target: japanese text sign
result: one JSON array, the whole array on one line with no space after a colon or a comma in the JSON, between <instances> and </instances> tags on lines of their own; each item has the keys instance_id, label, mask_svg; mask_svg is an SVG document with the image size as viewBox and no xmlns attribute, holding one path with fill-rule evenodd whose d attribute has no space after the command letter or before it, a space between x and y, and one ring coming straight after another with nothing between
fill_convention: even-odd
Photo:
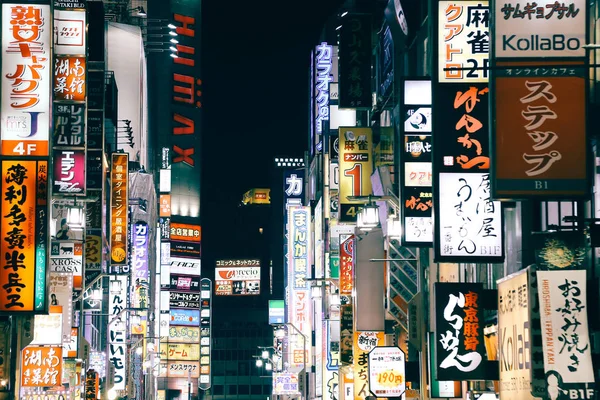
<instances>
[{"instance_id":1,"label":"japanese text sign","mask_svg":"<svg viewBox=\"0 0 600 400\"><path fill-rule=\"evenodd\" d=\"M200 356L200 348L198 343L194 344L172 343L161 343L160 348L160 353L161 359L168 360L191 361L195 361L199 360Z\"/></svg>"},{"instance_id":2,"label":"japanese text sign","mask_svg":"<svg viewBox=\"0 0 600 400\"><path fill-rule=\"evenodd\" d=\"M174 222L170 222L170 239L173 240L187 242L201 242L201 227L198 225L194 225Z\"/></svg>"},{"instance_id":3,"label":"japanese text sign","mask_svg":"<svg viewBox=\"0 0 600 400\"><path fill-rule=\"evenodd\" d=\"M354 258L355 236L352 235L342 242L339 249L340 255L340 295L352 295L354 272Z\"/></svg>"},{"instance_id":4,"label":"japanese text sign","mask_svg":"<svg viewBox=\"0 0 600 400\"><path fill-rule=\"evenodd\" d=\"M2 155L23 156L47 156L50 125L50 108L52 17L49 5L32 4L28 5L14 4L2 4L2 64L0 85L3 89L1 96L1 125Z\"/></svg>"},{"instance_id":5,"label":"japanese text sign","mask_svg":"<svg viewBox=\"0 0 600 400\"><path fill-rule=\"evenodd\" d=\"M318 135L323 134L323 121L329 121L329 102L330 98L329 89L329 83L334 81L333 72L332 68L334 55L333 46L329 45L325 42L317 46L315 50L314 70L315 78L314 76L315 86L314 90L315 102L315 130Z\"/></svg>"},{"instance_id":6,"label":"japanese text sign","mask_svg":"<svg viewBox=\"0 0 600 400\"><path fill-rule=\"evenodd\" d=\"M439 9L438 30L439 71L438 76L440 82L451 82L455 81L468 82L488 82L488 56L490 48L490 38L489 25L490 21L488 1L466 1L441 1L437 4Z\"/></svg>"},{"instance_id":7,"label":"japanese text sign","mask_svg":"<svg viewBox=\"0 0 600 400\"><path fill-rule=\"evenodd\" d=\"M436 169L445 172L484 171L489 169L490 161L490 153L488 133L489 127L488 107L490 94L487 84L475 84L458 83L454 84L436 85L436 122L441 135L434 135L436 149L443 150L436 154Z\"/></svg>"},{"instance_id":8,"label":"japanese text sign","mask_svg":"<svg viewBox=\"0 0 600 400\"><path fill-rule=\"evenodd\" d=\"M371 76L371 15L350 13L343 18L340 30L339 49L339 108L370 108L372 103Z\"/></svg>"},{"instance_id":9,"label":"japanese text sign","mask_svg":"<svg viewBox=\"0 0 600 400\"><path fill-rule=\"evenodd\" d=\"M433 205L432 182L433 177L432 168L432 142L431 135L432 129L431 82L427 80L405 80L404 85L404 93L403 110L404 120L401 159L404 172L401 177L401 193L402 205L400 209L404 223L404 228L402 230L403 242L409 244L431 245L433 241Z\"/></svg>"},{"instance_id":10,"label":"japanese text sign","mask_svg":"<svg viewBox=\"0 0 600 400\"><path fill-rule=\"evenodd\" d=\"M53 194L72 195L85 194L86 188L85 172L86 164L85 149L75 149L71 150L59 149L54 149L53 153L54 171Z\"/></svg>"},{"instance_id":11,"label":"japanese text sign","mask_svg":"<svg viewBox=\"0 0 600 400\"><path fill-rule=\"evenodd\" d=\"M580 196L587 192L586 83L584 76L573 76L555 77L547 75L560 68L547 68L542 70L534 67L523 66L505 70L504 75L496 78L496 100L495 153L493 171L494 175L493 184L495 196L503 198L516 198L559 195Z\"/></svg>"},{"instance_id":12,"label":"japanese text sign","mask_svg":"<svg viewBox=\"0 0 600 400\"><path fill-rule=\"evenodd\" d=\"M257 267L241 267L219 268L215 268L215 294L220 295L260 295L260 266Z\"/></svg>"},{"instance_id":13,"label":"japanese text sign","mask_svg":"<svg viewBox=\"0 0 600 400\"><path fill-rule=\"evenodd\" d=\"M481 283L435 283L436 338L437 380L444 381L452 381L485 379L485 364L483 360L485 352L483 329L485 323L483 310L481 306L483 287Z\"/></svg>"},{"instance_id":14,"label":"japanese text sign","mask_svg":"<svg viewBox=\"0 0 600 400\"><path fill-rule=\"evenodd\" d=\"M198 343L200 340L200 327L173 326L169 326L169 332L168 341L171 343Z\"/></svg>"},{"instance_id":15,"label":"japanese text sign","mask_svg":"<svg viewBox=\"0 0 600 400\"><path fill-rule=\"evenodd\" d=\"M286 372L284 373L273 373L272 377L273 381L273 389L272 393L275 395L297 395L300 393L300 389L298 375L297 373L290 373Z\"/></svg>"},{"instance_id":16,"label":"japanese text sign","mask_svg":"<svg viewBox=\"0 0 600 400\"><path fill-rule=\"evenodd\" d=\"M495 1L494 24L495 29L494 52L496 58L560 57L585 57L587 16L587 2L583 0L574 0L563 2L548 0L529 1L523 0Z\"/></svg>"},{"instance_id":17,"label":"japanese text sign","mask_svg":"<svg viewBox=\"0 0 600 400\"><path fill-rule=\"evenodd\" d=\"M53 115L54 125L53 146L76 147L84 147L86 143L85 140L86 135L85 116L85 104L71 104L55 103Z\"/></svg>"},{"instance_id":18,"label":"japanese text sign","mask_svg":"<svg viewBox=\"0 0 600 400\"><path fill-rule=\"evenodd\" d=\"M199 378L199 374L200 366L198 361L176 361L162 362L161 360L161 372L160 377L177 378Z\"/></svg>"},{"instance_id":19,"label":"japanese text sign","mask_svg":"<svg viewBox=\"0 0 600 400\"><path fill-rule=\"evenodd\" d=\"M113 388L116 390L124 390L126 387L126 370L127 355L126 332L126 324L123 322L127 316L123 314L125 309L128 308L127 294L128 288L128 280L127 276L118 276L114 275L110 277L109 304L109 321L121 317L108 326L108 358L113 367L111 370L114 374L113 377L114 384Z\"/></svg>"},{"instance_id":20,"label":"japanese text sign","mask_svg":"<svg viewBox=\"0 0 600 400\"><path fill-rule=\"evenodd\" d=\"M365 400L367 396L370 396L369 389L369 352L373 350L376 347L384 344L384 332L354 331L353 352L354 378L354 400Z\"/></svg>"},{"instance_id":21,"label":"japanese text sign","mask_svg":"<svg viewBox=\"0 0 600 400\"><path fill-rule=\"evenodd\" d=\"M54 51L55 55L82 55L86 54L86 10L76 11L59 10L55 8L54 13Z\"/></svg>"},{"instance_id":22,"label":"japanese text sign","mask_svg":"<svg viewBox=\"0 0 600 400\"><path fill-rule=\"evenodd\" d=\"M201 314L202 318L201 320L202 330L200 344L200 359L199 386L201 390L205 390L211 386L211 329L212 295L212 284L211 280L207 278L203 278L201 282Z\"/></svg>"},{"instance_id":23,"label":"japanese text sign","mask_svg":"<svg viewBox=\"0 0 600 400\"><path fill-rule=\"evenodd\" d=\"M544 355L544 365L549 387L550 383L549 377L553 375L561 384L561 389L585 389L585 383L595 383L588 324L586 293L586 283L587 279L585 270L566 270L564 271L537 271L538 286Z\"/></svg>"},{"instance_id":24,"label":"japanese text sign","mask_svg":"<svg viewBox=\"0 0 600 400\"><path fill-rule=\"evenodd\" d=\"M439 177L439 187L438 191L440 200L437 213L439 224L439 232L435 240L436 251L440 258L449 261L463 259L485 259L489 262L502 260L504 256L502 221L502 210L500 202L492 201L489 174L485 173L441 173Z\"/></svg>"},{"instance_id":25,"label":"japanese text sign","mask_svg":"<svg viewBox=\"0 0 600 400\"><path fill-rule=\"evenodd\" d=\"M400 397L404 394L406 387L405 367L406 357L403 351L399 347L385 346L376 347L368 353L369 376L369 388L371 393L377 397Z\"/></svg>"},{"instance_id":26,"label":"japanese text sign","mask_svg":"<svg viewBox=\"0 0 600 400\"><path fill-rule=\"evenodd\" d=\"M501 397L519 400L533 399L531 392L531 379L530 375L531 365L531 331L530 312L528 270L523 270L518 273L504 278L498 282L498 357L500 365L500 385L499 392Z\"/></svg>"},{"instance_id":27,"label":"japanese text sign","mask_svg":"<svg viewBox=\"0 0 600 400\"><path fill-rule=\"evenodd\" d=\"M22 351L21 366L21 385L24 387L47 387L60 386L62 382L62 347L50 347L28 346Z\"/></svg>"},{"instance_id":28,"label":"japanese text sign","mask_svg":"<svg viewBox=\"0 0 600 400\"><path fill-rule=\"evenodd\" d=\"M47 178L48 174L46 161L29 161L3 160L2 165L2 201L0 207L2 211L0 230L2 259L4 263L0 271L0 311L8 311L12 313L42 311L46 308L46 271L48 239L47 234L48 228L47 205Z\"/></svg>"},{"instance_id":29,"label":"japanese text sign","mask_svg":"<svg viewBox=\"0 0 600 400\"><path fill-rule=\"evenodd\" d=\"M85 388L85 400L96 400L98 395L99 387L99 377L98 373L91 369L86 373Z\"/></svg>"},{"instance_id":30,"label":"japanese text sign","mask_svg":"<svg viewBox=\"0 0 600 400\"><path fill-rule=\"evenodd\" d=\"M86 57L58 56L55 58L54 75L54 99L58 100L85 101L86 97Z\"/></svg>"},{"instance_id":31,"label":"japanese text sign","mask_svg":"<svg viewBox=\"0 0 600 400\"><path fill-rule=\"evenodd\" d=\"M372 130L369 128L344 127L339 129L339 192L340 214L340 221L345 222L349 222L356 221L356 217L358 210L358 206L350 206L353 204L359 204L360 202L348 200L348 196L367 196L372 194L371 178L372 170Z\"/></svg>"},{"instance_id":32,"label":"japanese text sign","mask_svg":"<svg viewBox=\"0 0 600 400\"><path fill-rule=\"evenodd\" d=\"M131 275L132 280L131 291L131 299L132 307L139 308L149 308L149 292L150 288L149 281L149 270L148 259L149 243L148 243L150 231L149 225L146 222L138 221L133 225L132 240ZM139 324L130 323L132 334L136 334L145 335L147 317L145 311L141 316Z\"/></svg>"},{"instance_id":33,"label":"japanese text sign","mask_svg":"<svg viewBox=\"0 0 600 400\"><path fill-rule=\"evenodd\" d=\"M111 226L110 244L111 252L111 259L110 261L112 265L126 265L127 261L128 243L128 169L128 153L112 153L111 174L110 218Z\"/></svg>"}]
</instances>

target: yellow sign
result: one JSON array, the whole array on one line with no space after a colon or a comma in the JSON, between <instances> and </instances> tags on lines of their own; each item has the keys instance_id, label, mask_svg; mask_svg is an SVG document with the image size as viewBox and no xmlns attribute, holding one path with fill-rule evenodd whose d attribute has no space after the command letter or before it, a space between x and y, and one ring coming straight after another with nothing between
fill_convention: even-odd
<instances>
[{"instance_id":1,"label":"yellow sign","mask_svg":"<svg viewBox=\"0 0 600 400\"><path fill-rule=\"evenodd\" d=\"M169 326L169 342L186 343L199 343L200 339L200 327L173 326Z\"/></svg>"},{"instance_id":2,"label":"yellow sign","mask_svg":"<svg viewBox=\"0 0 600 400\"><path fill-rule=\"evenodd\" d=\"M368 353L376 347L384 345L384 332L362 331L354 331L353 354L354 376L354 400L365 400L367 396L371 396L369 389L369 368Z\"/></svg>"},{"instance_id":3,"label":"yellow sign","mask_svg":"<svg viewBox=\"0 0 600 400\"><path fill-rule=\"evenodd\" d=\"M199 359L200 355L199 344L179 343L161 343L160 348L160 353L161 359L166 360L194 361Z\"/></svg>"},{"instance_id":4,"label":"yellow sign","mask_svg":"<svg viewBox=\"0 0 600 400\"><path fill-rule=\"evenodd\" d=\"M254 188L245 193L244 193L242 201L243 205L254 204L270 204L270 189L260 188Z\"/></svg>"}]
</instances>

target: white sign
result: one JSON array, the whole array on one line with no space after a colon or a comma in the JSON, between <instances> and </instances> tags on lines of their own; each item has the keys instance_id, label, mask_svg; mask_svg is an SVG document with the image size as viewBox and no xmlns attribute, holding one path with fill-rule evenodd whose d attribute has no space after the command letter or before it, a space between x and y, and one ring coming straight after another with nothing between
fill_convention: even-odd
<instances>
[{"instance_id":1,"label":"white sign","mask_svg":"<svg viewBox=\"0 0 600 400\"><path fill-rule=\"evenodd\" d=\"M436 213L440 220L440 255L445 256L476 257L502 257L503 253L502 240L502 212L500 202L491 200L489 173L440 173L439 184L439 198L443 200L439 204L439 209Z\"/></svg>"},{"instance_id":2,"label":"white sign","mask_svg":"<svg viewBox=\"0 0 600 400\"><path fill-rule=\"evenodd\" d=\"M495 58L552 57L585 57L585 52L587 17L586 0L573 0L565 2L557 2L553 0L540 0L533 2L522 0L508 2L496 0L494 17L495 29L495 40L494 44Z\"/></svg>"},{"instance_id":3,"label":"white sign","mask_svg":"<svg viewBox=\"0 0 600 400\"><path fill-rule=\"evenodd\" d=\"M339 167L338 163L334 162L330 162L329 183L329 189L331 190L335 190L339 189Z\"/></svg>"},{"instance_id":4,"label":"white sign","mask_svg":"<svg viewBox=\"0 0 600 400\"><path fill-rule=\"evenodd\" d=\"M273 389L272 392L273 395L296 395L300 393L298 374L296 373L273 373L272 376L273 381L272 386Z\"/></svg>"},{"instance_id":5,"label":"white sign","mask_svg":"<svg viewBox=\"0 0 600 400\"><path fill-rule=\"evenodd\" d=\"M439 50L439 82L488 82L488 59L490 47L489 18L489 9L487 1L440 1L438 5L439 13L438 30Z\"/></svg>"},{"instance_id":6,"label":"white sign","mask_svg":"<svg viewBox=\"0 0 600 400\"><path fill-rule=\"evenodd\" d=\"M368 354L369 380L369 388L372 394L378 397L401 397L404 393L406 389L405 364L405 355L403 351L397 347L376 347Z\"/></svg>"},{"instance_id":7,"label":"white sign","mask_svg":"<svg viewBox=\"0 0 600 400\"><path fill-rule=\"evenodd\" d=\"M560 270L558 271L537 271L538 288L542 333L545 373L561 377L557 382L568 383L590 383L595 382L591 354L591 346L588 325L586 293L586 270Z\"/></svg>"},{"instance_id":8,"label":"white sign","mask_svg":"<svg viewBox=\"0 0 600 400\"><path fill-rule=\"evenodd\" d=\"M230 268L216 268L215 273L215 279L220 279L236 281L245 280L249 280L260 279L260 267L234 267Z\"/></svg>"},{"instance_id":9,"label":"white sign","mask_svg":"<svg viewBox=\"0 0 600 400\"><path fill-rule=\"evenodd\" d=\"M62 313L52 313L48 315L35 315L34 320L35 329L34 330L34 338L31 344L46 345L62 345Z\"/></svg>"},{"instance_id":10,"label":"white sign","mask_svg":"<svg viewBox=\"0 0 600 400\"><path fill-rule=\"evenodd\" d=\"M29 156L48 156L51 78L52 66L51 44L52 36L52 16L49 5L2 4L2 63L0 83L2 90L1 98L0 127L2 146L2 155Z\"/></svg>"},{"instance_id":11,"label":"white sign","mask_svg":"<svg viewBox=\"0 0 600 400\"><path fill-rule=\"evenodd\" d=\"M428 162L404 162L405 170L405 187L432 187L432 164Z\"/></svg>"},{"instance_id":12,"label":"white sign","mask_svg":"<svg viewBox=\"0 0 600 400\"><path fill-rule=\"evenodd\" d=\"M405 238L406 242L433 242L433 217L405 217L405 222L404 226L405 234Z\"/></svg>"},{"instance_id":13,"label":"white sign","mask_svg":"<svg viewBox=\"0 0 600 400\"><path fill-rule=\"evenodd\" d=\"M200 276L201 270L201 260L197 259L177 257L170 257L170 268L169 270L170 274L182 274L189 275Z\"/></svg>"},{"instance_id":14,"label":"white sign","mask_svg":"<svg viewBox=\"0 0 600 400\"><path fill-rule=\"evenodd\" d=\"M72 311L73 273L64 272L66 273L51 272L49 275L49 281L48 286L49 290L50 306L61 306L63 319L62 328L62 342L67 343L71 341Z\"/></svg>"},{"instance_id":15,"label":"white sign","mask_svg":"<svg viewBox=\"0 0 600 400\"><path fill-rule=\"evenodd\" d=\"M55 55L86 55L86 11L69 11L54 9L54 49Z\"/></svg>"},{"instance_id":16,"label":"white sign","mask_svg":"<svg viewBox=\"0 0 600 400\"><path fill-rule=\"evenodd\" d=\"M118 320L109 325L108 330L108 358L113 366L114 375L113 378L114 384L113 389L118 390L125 390L126 386L126 369L127 355L126 332L126 324L121 321L125 321L126 317L124 309L128 307L127 300L127 293L128 289L127 280L127 276L114 275L110 277L109 288L109 322L120 316L122 320Z\"/></svg>"}]
</instances>

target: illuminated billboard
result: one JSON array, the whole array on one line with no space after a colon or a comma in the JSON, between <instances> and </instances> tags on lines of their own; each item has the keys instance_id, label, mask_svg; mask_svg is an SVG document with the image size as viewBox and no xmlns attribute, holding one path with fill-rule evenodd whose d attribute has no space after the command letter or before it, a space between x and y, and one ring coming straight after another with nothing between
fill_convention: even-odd
<instances>
[{"instance_id":1,"label":"illuminated billboard","mask_svg":"<svg viewBox=\"0 0 600 400\"><path fill-rule=\"evenodd\" d=\"M238 267L216 268L215 273L215 295L260 295L260 266L256 266L254 267Z\"/></svg>"}]
</instances>

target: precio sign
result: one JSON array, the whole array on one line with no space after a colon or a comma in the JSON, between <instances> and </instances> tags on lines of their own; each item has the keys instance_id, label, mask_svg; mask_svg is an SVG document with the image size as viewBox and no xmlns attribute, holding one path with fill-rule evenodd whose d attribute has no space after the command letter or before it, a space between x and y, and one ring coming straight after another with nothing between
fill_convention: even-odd
<instances>
[{"instance_id":1,"label":"precio sign","mask_svg":"<svg viewBox=\"0 0 600 400\"><path fill-rule=\"evenodd\" d=\"M584 57L585 55L586 26L587 16L586 0L573 0L569 2L557 2L549 0L538 1L534 3L524 0L509 3L500 1L495 1L495 58L559 57L564 58Z\"/></svg>"}]
</instances>

